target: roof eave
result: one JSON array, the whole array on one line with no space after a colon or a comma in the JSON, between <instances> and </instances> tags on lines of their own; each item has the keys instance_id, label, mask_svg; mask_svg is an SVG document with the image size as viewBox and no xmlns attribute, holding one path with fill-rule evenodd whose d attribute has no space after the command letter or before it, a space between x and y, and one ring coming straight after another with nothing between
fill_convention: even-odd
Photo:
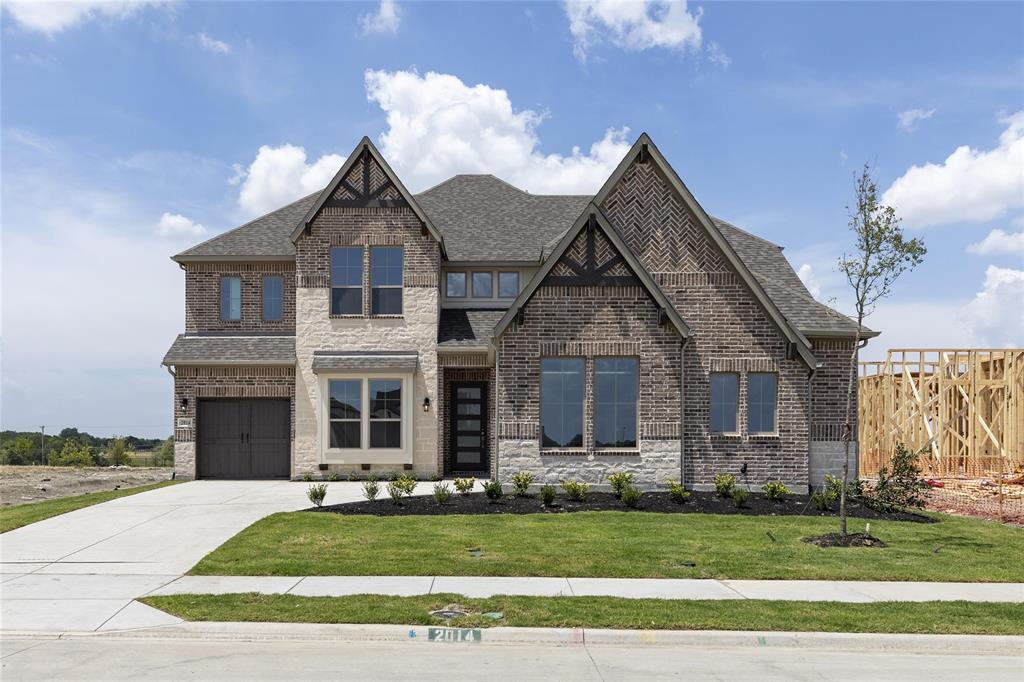
<instances>
[{"instance_id":1,"label":"roof eave","mask_svg":"<svg viewBox=\"0 0 1024 682\"><path fill-rule=\"evenodd\" d=\"M200 255L177 254L171 257L172 261L182 264L193 262L289 262L295 260L295 255Z\"/></svg>"}]
</instances>

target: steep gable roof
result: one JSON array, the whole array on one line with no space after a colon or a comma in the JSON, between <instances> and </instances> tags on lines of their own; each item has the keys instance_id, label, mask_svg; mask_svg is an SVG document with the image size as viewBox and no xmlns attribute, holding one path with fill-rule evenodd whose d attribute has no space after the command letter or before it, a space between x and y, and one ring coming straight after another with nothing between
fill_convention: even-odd
<instances>
[{"instance_id":1,"label":"steep gable roof","mask_svg":"<svg viewBox=\"0 0 1024 682\"><path fill-rule=\"evenodd\" d=\"M368 137L364 136L329 183L319 194L290 234L294 243L304 231L308 230L315 217L343 185L354 195L359 195L365 205L385 205L391 201L370 196L370 164L374 162L384 175L386 180L375 193L379 194L382 188L395 192L401 198L393 201L403 201L422 222L424 227L440 245L442 255L446 255L443 236L404 185ZM363 188L355 188L345 184L346 179L357 163L363 163Z\"/></svg>"},{"instance_id":2,"label":"steep gable roof","mask_svg":"<svg viewBox=\"0 0 1024 682\"><path fill-rule=\"evenodd\" d=\"M629 269L664 315L667 321L673 325L683 338L690 336L690 328L653 279L596 204L591 202L586 207L569 230L565 233L548 258L536 272L495 326L494 337L499 337L507 328L543 282L547 278L581 232L591 226L599 230L618 252Z\"/></svg>"},{"instance_id":3,"label":"steep gable roof","mask_svg":"<svg viewBox=\"0 0 1024 682\"><path fill-rule=\"evenodd\" d=\"M654 164L695 217L708 236L788 341L795 345L797 352L810 369L815 369L818 363L811 350L809 341L797 328L790 323L717 226L696 200L683 182L646 133L642 133L594 198L594 204L602 205L633 163L638 160Z\"/></svg>"}]
</instances>

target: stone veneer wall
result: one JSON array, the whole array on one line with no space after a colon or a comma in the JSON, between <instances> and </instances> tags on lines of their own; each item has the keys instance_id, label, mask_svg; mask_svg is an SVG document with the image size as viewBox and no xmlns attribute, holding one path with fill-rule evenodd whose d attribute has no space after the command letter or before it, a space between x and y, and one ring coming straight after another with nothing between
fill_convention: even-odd
<instances>
[{"instance_id":1,"label":"stone veneer wall","mask_svg":"<svg viewBox=\"0 0 1024 682\"><path fill-rule=\"evenodd\" d=\"M700 489L711 486L716 472L740 473L742 465L747 464L746 482L758 486L767 480L780 479L790 486L807 486L810 409L809 369L799 360L786 360L786 339L778 329L653 162L632 164L601 207L692 329L693 335L685 347L683 436L684 482ZM754 436L747 433L746 374L756 371L778 372L778 436ZM719 436L709 433L709 373L717 370L740 374L739 436Z\"/></svg>"},{"instance_id":2,"label":"stone veneer wall","mask_svg":"<svg viewBox=\"0 0 1024 682\"><path fill-rule=\"evenodd\" d=\"M419 365L413 378L413 467L417 475L426 476L437 472L437 411L424 412L419 408L425 397L437 404L437 352L439 247L432 237L423 233L421 223L409 208L371 208L351 209L325 208L313 222L310 231L300 236L296 245L297 282L296 303L296 425L293 476L299 477L308 472L318 476L321 457L320 430L318 426L319 385L317 375L312 372L312 354L318 350L349 351L418 351ZM330 312L329 268L331 246L360 245L366 248L363 315L333 317ZM369 247L376 245L402 246L404 255L403 314L398 316L369 316ZM360 464L329 464L329 471L341 473L361 470ZM372 464L372 470L396 470L402 466Z\"/></svg>"},{"instance_id":3,"label":"stone veneer wall","mask_svg":"<svg viewBox=\"0 0 1024 682\"><path fill-rule=\"evenodd\" d=\"M566 287L541 286L524 309L522 322L514 322L501 337L497 351L498 399L498 480L507 483L517 471L532 471L537 483L556 483L565 477L603 485L608 475L616 471L634 471L638 485L650 486L680 477L680 444L681 338L673 328L659 324L659 311L640 286ZM603 356L627 356L639 358L639 451L606 451L593 448L593 358ZM577 450L540 450L540 358L554 356L585 358L584 448Z\"/></svg>"},{"instance_id":4,"label":"stone veneer wall","mask_svg":"<svg viewBox=\"0 0 1024 682\"><path fill-rule=\"evenodd\" d=\"M175 373L174 390L175 455L175 470L177 478L191 479L196 477L196 450L195 445L197 400L201 398L289 398L291 403L291 425L293 438L295 431L295 368L288 366L178 366ZM177 428L178 418L189 418L193 428ZM188 405L182 408L182 399L187 399Z\"/></svg>"},{"instance_id":5,"label":"stone veneer wall","mask_svg":"<svg viewBox=\"0 0 1024 682\"><path fill-rule=\"evenodd\" d=\"M209 262L189 263L185 264L185 332L190 333L211 331L224 332L242 332L295 333L295 264L291 262L269 262ZM281 276L283 281L283 314L281 321L263 321L262 281L265 275ZM237 321L226 321L221 319L221 279L227 276L237 276L241 278L241 319Z\"/></svg>"}]
</instances>

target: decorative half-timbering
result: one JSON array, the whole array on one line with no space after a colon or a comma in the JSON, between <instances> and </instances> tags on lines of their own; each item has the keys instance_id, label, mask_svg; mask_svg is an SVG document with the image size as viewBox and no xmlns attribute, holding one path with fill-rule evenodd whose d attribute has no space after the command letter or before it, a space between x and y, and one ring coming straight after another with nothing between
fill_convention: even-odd
<instances>
[{"instance_id":1,"label":"decorative half-timbering","mask_svg":"<svg viewBox=\"0 0 1024 682\"><path fill-rule=\"evenodd\" d=\"M545 282L546 285L559 286L625 286L638 284L636 278L618 250L598 228L596 215L592 214L588 218L586 227L573 241L552 269Z\"/></svg>"}]
</instances>

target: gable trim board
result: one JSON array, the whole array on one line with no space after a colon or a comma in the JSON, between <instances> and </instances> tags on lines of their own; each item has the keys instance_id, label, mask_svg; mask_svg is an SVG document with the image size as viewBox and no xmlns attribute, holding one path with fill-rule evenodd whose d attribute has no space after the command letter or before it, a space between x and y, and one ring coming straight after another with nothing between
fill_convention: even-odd
<instances>
[{"instance_id":1,"label":"gable trim board","mask_svg":"<svg viewBox=\"0 0 1024 682\"><path fill-rule=\"evenodd\" d=\"M662 155L647 133L643 132L593 199L593 204L602 205L633 163L654 163L685 204L693 213L710 238L758 302L812 372L818 367L818 361L812 353L809 340L788 321L694 197L669 163Z\"/></svg>"},{"instance_id":2,"label":"gable trim board","mask_svg":"<svg viewBox=\"0 0 1024 682\"><path fill-rule=\"evenodd\" d=\"M537 271L495 326L493 336L495 340L500 337L534 294L575 240L592 220L596 226L611 243L649 295L683 339L688 338L691 334L690 328L648 272L611 224L609 220L595 203L591 202L580 215L572 227L564 235L543 264Z\"/></svg>"},{"instance_id":3,"label":"gable trim board","mask_svg":"<svg viewBox=\"0 0 1024 682\"><path fill-rule=\"evenodd\" d=\"M408 206L422 223L426 230L439 244L442 257L447 258L443 237L401 181L368 137L364 136L349 155L333 178L319 194L313 204L290 234L292 242L296 241L302 233L310 228L312 222L324 207L355 165L366 153L377 164Z\"/></svg>"}]
</instances>

